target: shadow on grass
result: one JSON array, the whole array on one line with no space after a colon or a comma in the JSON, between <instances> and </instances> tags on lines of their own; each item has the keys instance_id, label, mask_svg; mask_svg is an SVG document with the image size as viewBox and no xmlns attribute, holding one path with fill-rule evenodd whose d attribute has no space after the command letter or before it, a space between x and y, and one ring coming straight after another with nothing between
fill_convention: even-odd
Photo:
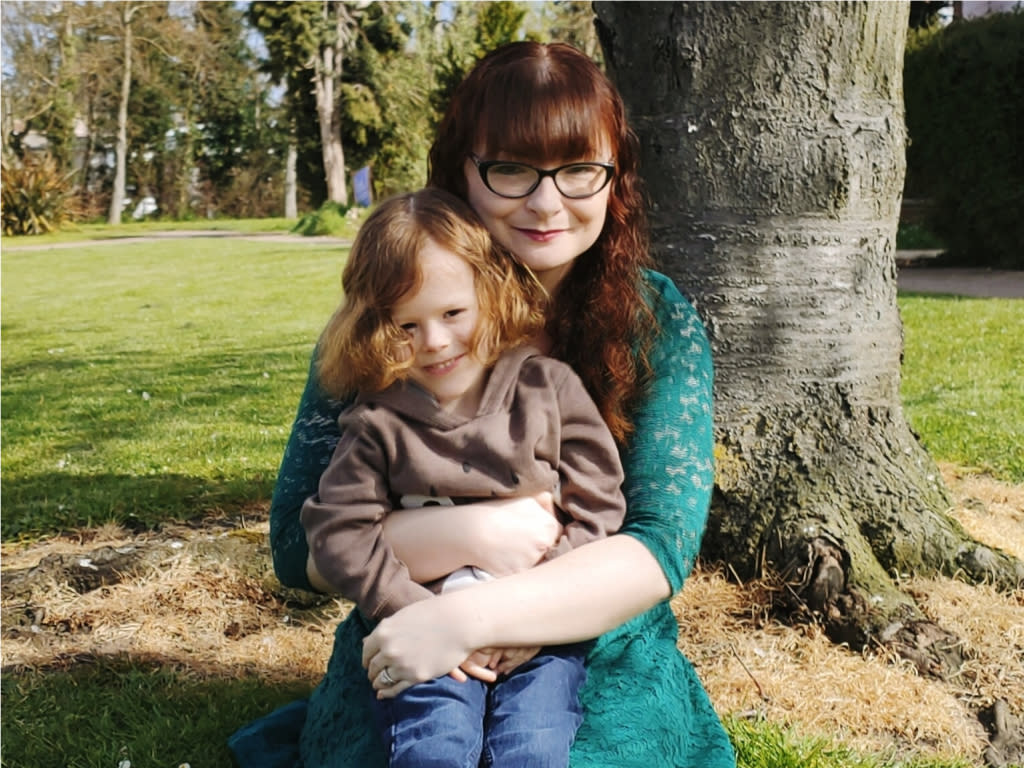
<instances>
[{"instance_id":1,"label":"shadow on grass","mask_svg":"<svg viewBox=\"0 0 1024 768\"><path fill-rule=\"evenodd\" d=\"M46 356L5 363L3 381L4 475L2 489L3 514L0 530L4 539L113 522L144 530L161 522L234 511L269 500L279 459L309 365L309 348L269 346L261 349L225 350L172 357L130 352ZM194 466L204 460L210 474Z\"/></svg>"},{"instance_id":2,"label":"shadow on grass","mask_svg":"<svg viewBox=\"0 0 1024 768\"><path fill-rule=\"evenodd\" d=\"M43 768L54 765L69 768L112 768L127 759L134 768L161 768L186 764L193 768L235 768L235 764L227 745L228 737L240 727L288 703L307 696L314 686L306 680L280 678L272 682L262 682L255 673L240 676L237 668L182 669L173 659L93 655L61 660L47 667L31 669L5 667L0 673L4 706L2 710L3 764L6 768ZM859 755L828 738L804 736L782 725L726 717L724 723L736 750L738 768L794 768L802 765L829 768L970 768L970 761L955 759L885 759Z\"/></svg>"},{"instance_id":3,"label":"shadow on grass","mask_svg":"<svg viewBox=\"0 0 1024 768\"><path fill-rule=\"evenodd\" d=\"M2 714L3 765L7 768L37 768L62 765L71 768L111 768L128 759L132 766L177 766L186 762L194 768L228 768L234 765L226 741L236 729L286 703L308 695L313 685L308 681L296 679L264 683L254 672L240 677L238 669L183 669L164 659L115 656L86 656L58 662L49 667L33 669L3 668L1 678L3 703Z\"/></svg>"},{"instance_id":4,"label":"shadow on grass","mask_svg":"<svg viewBox=\"0 0 1024 768\"><path fill-rule=\"evenodd\" d=\"M273 477L269 475L255 480L250 477L232 477L220 481L174 473L140 476L106 473L80 475L56 472L45 472L22 477L5 477L2 486L2 515L0 529L4 540L53 532L112 522L137 532L153 529L166 522L186 522L215 515L232 514L265 506L272 492Z\"/></svg>"}]
</instances>

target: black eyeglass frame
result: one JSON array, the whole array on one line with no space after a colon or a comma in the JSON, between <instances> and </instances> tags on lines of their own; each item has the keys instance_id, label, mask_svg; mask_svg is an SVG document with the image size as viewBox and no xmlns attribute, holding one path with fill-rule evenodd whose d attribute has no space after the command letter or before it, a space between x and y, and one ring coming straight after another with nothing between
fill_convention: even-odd
<instances>
[{"instance_id":1,"label":"black eyeglass frame","mask_svg":"<svg viewBox=\"0 0 1024 768\"><path fill-rule=\"evenodd\" d=\"M570 163L551 169L541 169L525 163L502 160L491 160L485 161L470 152L469 157L475 164L481 179L488 190L502 198L511 199L519 199L527 197L535 191L545 177L551 177L556 188L564 197L571 199L586 199L599 193L609 184L613 176L615 168L615 163L595 161L577 162ZM487 178L487 173L490 168L499 165L515 165L530 169L538 174L536 181L526 192L518 195L508 195L497 191L490 184ZM559 171L575 166L592 166L602 168L605 172L605 179L597 189L584 195L570 195L565 193L558 184L556 175Z\"/></svg>"}]
</instances>

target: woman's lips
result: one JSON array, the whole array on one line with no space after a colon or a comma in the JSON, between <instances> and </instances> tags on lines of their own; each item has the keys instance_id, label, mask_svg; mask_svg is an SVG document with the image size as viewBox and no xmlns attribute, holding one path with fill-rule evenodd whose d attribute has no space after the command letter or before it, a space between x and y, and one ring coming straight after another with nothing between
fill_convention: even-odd
<instances>
[{"instance_id":1,"label":"woman's lips","mask_svg":"<svg viewBox=\"0 0 1024 768\"><path fill-rule=\"evenodd\" d=\"M563 230L551 230L545 231L521 228L517 230L528 238L536 242L548 242L554 239L561 234Z\"/></svg>"}]
</instances>

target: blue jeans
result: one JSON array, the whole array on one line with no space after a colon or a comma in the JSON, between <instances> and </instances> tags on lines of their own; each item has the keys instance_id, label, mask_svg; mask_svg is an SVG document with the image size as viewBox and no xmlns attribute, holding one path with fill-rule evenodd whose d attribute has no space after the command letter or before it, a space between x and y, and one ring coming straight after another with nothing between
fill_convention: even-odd
<instances>
[{"instance_id":1,"label":"blue jeans","mask_svg":"<svg viewBox=\"0 0 1024 768\"><path fill-rule=\"evenodd\" d=\"M374 713L392 768L567 768L571 744L583 719L578 694L585 680L584 644L544 648L537 656L490 685L472 678L463 684L446 675L411 687L393 699L374 700Z\"/></svg>"}]
</instances>

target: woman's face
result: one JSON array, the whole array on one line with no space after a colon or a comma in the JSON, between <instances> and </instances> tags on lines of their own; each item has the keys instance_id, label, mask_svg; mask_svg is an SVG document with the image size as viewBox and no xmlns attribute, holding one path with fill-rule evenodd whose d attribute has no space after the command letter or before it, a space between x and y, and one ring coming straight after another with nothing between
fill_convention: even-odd
<instances>
[{"instance_id":1,"label":"woman's face","mask_svg":"<svg viewBox=\"0 0 1024 768\"><path fill-rule=\"evenodd\" d=\"M602 231L608 206L611 183L593 196L581 199L567 198L560 193L551 177L545 177L531 194L525 197L512 199L499 196L486 187L473 160L467 157L464 168L467 180L468 200L494 238L534 272L551 294L570 268L574 260L594 244ZM542 169L550 169L572 162L611 161L610 153L603 152L601 156L555 159L544 163L503 153L491 156L477 150L480 161L503 160L528 163Z\"/></svg>"}]
</instances>

